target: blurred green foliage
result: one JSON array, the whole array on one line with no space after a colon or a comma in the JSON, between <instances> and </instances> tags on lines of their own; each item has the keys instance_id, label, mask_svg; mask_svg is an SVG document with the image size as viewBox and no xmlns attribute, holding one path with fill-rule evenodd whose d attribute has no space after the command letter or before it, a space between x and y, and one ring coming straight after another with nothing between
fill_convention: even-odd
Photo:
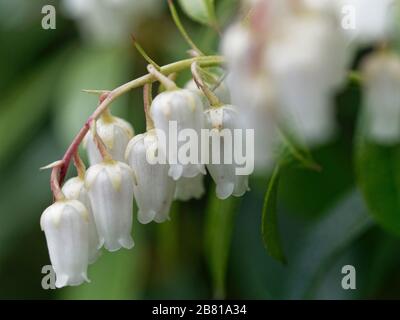
<instances>
[{"instance_id":1,"label":"blurred green foliage","mask_svg":"<svg viewBox=\"0 0 400 320\"><path fill-rule=\"evenodd\" d=\"M59 8L60 1L23 0L0 0L0 43L0 257L0 298L99 299L173 298L178 299L212 298L216 292L229 298L279 299L318 298L330 299L379 298L400 298L400 239L374 224L355 183L353 164L354 134L360 101L358 88L350 84L337 96L337 116L340 126L339 134L333 142L312 152L315 159L323 168L322 172L312 172L293 166L281 175L277 203L278 227L288 264L283 266L266 254L260 229L262 206L269 175L252 177L250 182L251 190L241 200L222 202L215 199L211 182L207 177L208 195L201 200L174 204L171 221L161 225L134 225L135 249L113 253L105 252L89 270L90 284L58 290L45 290L41 288L42 266L49 264L45 239L39 225L40 213L53 201L48 184L49 172L40 172L38 168L60 157L73 136L96 105L96 97L82 93L80 89L110 89L145 72L145 63L132 48L128 38L125 46L114 48L94 47L82 42L73 22L57 15L57 30L41 30L41 6L48 2ZM160 65L184 57L187 47L174 27L165 5L162 15L142 24L136 35L142 45ZM114 113L126 117L140 134L144 128L141 93L137 90L118 101L113 108ZM190 20L178 9L187 30L203 50L210 53L218 51L218 36L214 30ZM398 233L399 212L397 203L385 189L373 205L386 205L391 221L387 227ZM391 151L387 151L381 173L377 176L387 188L395 188L396 162ZM341 287L341 267L347 264L355 265L357 272L357 290L344 291ZM223 28L235 12L236 0L216 0L218 22ZM187 72L177 79L182 85L189 76ZM374 163L365 163L365 170L372 172Z\"/></svg>"}]
</instances>

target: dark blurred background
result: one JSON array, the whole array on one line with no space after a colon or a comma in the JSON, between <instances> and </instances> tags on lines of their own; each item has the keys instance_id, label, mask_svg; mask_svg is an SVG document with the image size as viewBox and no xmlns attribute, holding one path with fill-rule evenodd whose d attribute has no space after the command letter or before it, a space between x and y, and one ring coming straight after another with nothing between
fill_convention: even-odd
<instances>
[{"instance_id":1,"label":"dark blurred background","mask_svg":"<svg viewBox=\"0 0 400 320\"><path fill-rule=\"evenodd\" d=\"M294 167L284 172L279 186L278 209L279 227L288 265L282 265L270 257L264 249L260 227L262 205L269 177L268 173L251 178L251 191L235 203L232 221L222 223L232 227L232 238L221 252L227 259L223 276L214 274L206 238L213 221L209 216L214 198L211 180L207 178L207 194L200 200L173 204L172 221L162 224L139 225L136 220L133 229L136 248L112 253L104 252L97 262L89 268L90 284L56 290L42 289L42 267L50 263L44 235L39 226L40 214L53 201L48 182L50 172L38 170L43 166L60 158L73 137L96 106L98 97L84 93L80 89L110 89L145 73L146 64L134 49L129 36L121 41L96 40L84 35L78 21L64 12L62 1L40 0L0 0L0 298L71 299L184 299L211 298L225 289L224 297L244 299L319 299L400 298L400 239L376 225L370 217L355 183L353 168L353 145L356 117L360 104L360 89L351 83L337 95L337 116L341 130L333 142L311 152L323 169L320 173ZM187 46L180 36L169 15L166 1L154 0L152 9L135 22L129 30L159 65L187 57ZM144 132L141 90L135 90L112 105L112 113L124 117L134 125L136 133ZM188 19L179 9L184 24L196 42L206 53L218 52L219 36L212 30ZM217 14L221 25L225 27L237 12L237 0L217 0ZM56 7L57 13L56 30L43 30L41 8L48 3ZM342 266L351 264L357 271L357 290L342 290ZM180 76L178 82L183 85L189 77L188 73ZM224 214L225 207L221 204L219 213ZM217 235L213 241L226 241Z\"/></svg>"}]
</instances>

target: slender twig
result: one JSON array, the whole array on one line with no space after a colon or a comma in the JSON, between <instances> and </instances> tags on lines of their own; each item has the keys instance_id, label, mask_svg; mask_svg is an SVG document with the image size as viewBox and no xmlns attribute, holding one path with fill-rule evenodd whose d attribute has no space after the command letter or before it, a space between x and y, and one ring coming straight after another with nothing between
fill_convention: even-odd
<instances>
[{"instance_id":1,"label":"slender twig","mask_svg":"<svg viewBox=\"0 0 400 320\"><path fill-rule=\"evenodd\" d=\"M172 0L168 0L168 4L170 11L171 15L176 26L185 40L189 45L190 47L201 55L205 55L202 52L196 45L190 37L184 27L180 19Z\"/></svg>"},{"instance_id":2,"label":"slender twig","mask_svg":"<svg viewBox=\"0 0 400 320\"><path fill-rule=\"evenodd\" d=\"M53 171L60 171L57 173L59 186L64 180L66 174L72 157L76 152L80 144L89 130L91 122L96 119L107 109L110 104L120 96L131 90L152 82L156 81L156 78L150 74L145 75L126 83L105 94L105 98L101 102L93 113L84 124L66 151L62 159L61 166L58 168L53 168ZM224 64L224 59L220 56L200 56L175 62L160 68L160 72L165 75L181 71L190 67L193 62L197 61L200 67L209 67Z\"/></svg>"},{"instance_id":3,"label":"slender twig","mask_svg":"<svg viewBox=\"0 0 400 320\"><path fill-rule=\"evenodd\" d=\"M112 157L107 148L104 142L98 134L97 131L97 127L96 120L92 120L91 124L90 125L92 137L95 144L101 156L104 161L111 161ZM103 111L108 114L108 108Z\"/></svg>"},{"instance_id":4,"label":"slender twig","mask_svg":"<svg viewBox=\"0 0 400 320\"><path fill-rule=\"evenodd\" d=\"M141 55L148 63L152 65L158 70L160 70L160 66L152 59L150 57L143 48L137 41L135 37L132 34L131 36L132 40L134 45L137 50Z\"/></svg>"},{"instance_id":5,"label":"slender twig","mask_svg":"<svg viewBox=\"0 0 400 320\"><path fill-rule=\"evenodd\" d=\"M60 173L61 166L57 166L52 169L50 181L50 185L54 198L55 201L60 201L65 199L65 197L61 189L59 181Z\"/></svg>"}]
</instances>

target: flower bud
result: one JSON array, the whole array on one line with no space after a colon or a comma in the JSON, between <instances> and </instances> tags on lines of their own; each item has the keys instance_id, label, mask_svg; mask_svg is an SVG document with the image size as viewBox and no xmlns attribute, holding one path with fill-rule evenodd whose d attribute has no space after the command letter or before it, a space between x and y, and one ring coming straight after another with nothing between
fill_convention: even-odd
<instances>
[{"instance_id":1,"label":"flower bud","mask_svg":"<svg viewBox=\"0 0 400 320\"><path fill-rule=\"evenodd\" d=\"M158 145L157 137L155 130L151 130L146 133L135 136L128 144L126 152L126 160L136 174L136 183L133 190L138 208L138 219L140 223L146 224L153 220L159 223L169 219L169 212L175 189L175 181L168 175L169 165L165 163L155 163L152 159L149 163L148 159L156 157L154 156L163 150Z\"/></svg>"},{"instance_id":2,"label":"flower bud","mask_svg":"<svg viewBox=\"0 0 400 320\"><path fill-rule=\"evenodd\" d=\"M124 155L126 147L129 141L134 136L134 131L131 125L126 121L120 118L113 116L107 111L96 122L96 131L97 133L104 143L108 151L114 160L118 161L125 162ZM90 165L93 165L102 162L102 157L93 139L93 134L90 130L86 136L84 142L84 146L87 150Z\"/></svg>"},{"instance_id":3,"label":"flower bud","mask_svg":"<svg viewBox=\"0 0 400 320\"><path fill-rule=\"evenodd\" d=\"M87 170L85 178L85 184L89 197L101 245L103 244L106 249L110 251L115 251L123 247L129 249L133 247L134 243L131 236L133 201L133 192L134 174L131 168L124 163L115 161L107 161L92 166Z\"/></svg>"},{"instance_id":4,"label":"flower bud","mask_svg":"<svg viewBox=\"0 0 400 320\"><path fill-rule=\"evenodd\" d=\"M194 92L187 89L177 89L179 90L166 91L156 96L152 103L151 110L151 114L157 131L157 135L164 134L163 141L165 138L167 147L164 152L170 165L169 174L175 181L182 177L193 177L200 173L205 173L204 166L200 164L200 158L196 159L187 163L182 163L178 156L178 151L183 145L187 146L191 149L197 148L199 156L200 152L199 143L194 145L191 140L187 141L178 139L178 138L183 129L193 129L199 138L204 121L203 116L203 104L199 95ZM176 125L177 137L173 137L174 132L169 129Z\"/></svg>"},{"instance_id":5,"label":"flower bud","mask_svg":"<svg viewBox=\"0 0 400 320\"><path fill-rule=\"evenodd\" d=\"M382 144L388 145L400 142L400 93L399 89L400 83L400 58L395 54L387 52L378 52L368 57L363 65L363 76L365 86L364 91L365 123L366 135L373 141Z\"/></svg>"},{"instance_id":6,"label":"flower bud","mask_svg":"<svg viewBox=\"0 0 400 320\"><path fill-rule=\"evenodd\" d=\"M235 163L234 152L235 145L234 134L234 129L239 128L239 116L237 110L237 108L231 105L225 105L225 106L210 109L205 112L207 128L221 131L224 130L232 135L232 148L231 163L226 163L225 155L225 146L228 142L223 134L219 135L219 140L220 142L219 149L215 149L211 144L210 151L210 160L207 168L216 185L216 193L218 198L225 199L232 195L237 196L242 196L248 189L248 175L236 175L236 169L239 166ZM214 152L219 152L219 163L213 163Z\"/></svg>"},{"instance_id":7,"label":"flower bud","mask_svg":"<svg viewBox=\"0 0 400 320\"><path fill-rule=\"evenodd\" d=\"M87 210L83 204L76 200L63 200L56 202L47 208L43 213L40 220L41 228L45 233L48 248L51 262L56 275L56 287L60 288L69 285L75 286L89 280L87 277L88 255L88 222L89 216Z\"/></svg>"},{"instance_id":8,"label":"flower bud","mask_svg":"<svg viewBox=\"0 0 400 320\"><path fill-rule=\"evenodd\" d=\"M84 184L84 179L78 177L74 177L65 182L63 186L62 191L67 199L72 200L77 200L81 202L85 206L88 211L88 217L89 257L89 263L94 263L100 255L100 244L94 219L92 211L88 194Z\"/></svg>"},{"instance_id":9,"label":"flower bud","mask_svg":"<svg viewBox=\"0 0 400 320\"><path fill-rule=\"evenodd\" d=\"M187 201L193 198L195 199L199 199L203 196L205 192L203 180L205 175L199 174L195 177L191 178L187 178L181 177L176 183L176 188L174 198L183 201Z\"/></svg>"}]
</instances>

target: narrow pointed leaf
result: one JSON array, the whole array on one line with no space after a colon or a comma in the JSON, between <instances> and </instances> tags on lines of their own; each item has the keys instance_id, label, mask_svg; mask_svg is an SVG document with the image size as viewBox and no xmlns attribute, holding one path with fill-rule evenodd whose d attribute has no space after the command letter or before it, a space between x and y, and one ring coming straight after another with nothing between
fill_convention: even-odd
<instances>
[{"instance_id":1,"label":"narrow pointed leaf","mask_svg":"<svg viewBox=\"0 0 400 320\"><path fill-rule=\"evenodd\" d=\"M279 182L280 170L280 165L277 164L269 181L267 191L265 195L263 208L262 213L262 221L261 225L264 244L267 251L270 255L281 263L286 264L286 259L281 243L279 232L277 213L277 198Z\"/></svg>"},{"instance_id":2,"label":"narrow pointed leaf","mask_svg":"<svg viewBox=\"0 0 400 320\"><path fill-rule=\"evenodd\" d=\"M368 207L369 211L378 223L387 230L395 234L400 235L400 145L386 146L379 145L368 140L365 135L361 123L356 143L355 164L357 181Z\"/></svg>"}]
</instances>

